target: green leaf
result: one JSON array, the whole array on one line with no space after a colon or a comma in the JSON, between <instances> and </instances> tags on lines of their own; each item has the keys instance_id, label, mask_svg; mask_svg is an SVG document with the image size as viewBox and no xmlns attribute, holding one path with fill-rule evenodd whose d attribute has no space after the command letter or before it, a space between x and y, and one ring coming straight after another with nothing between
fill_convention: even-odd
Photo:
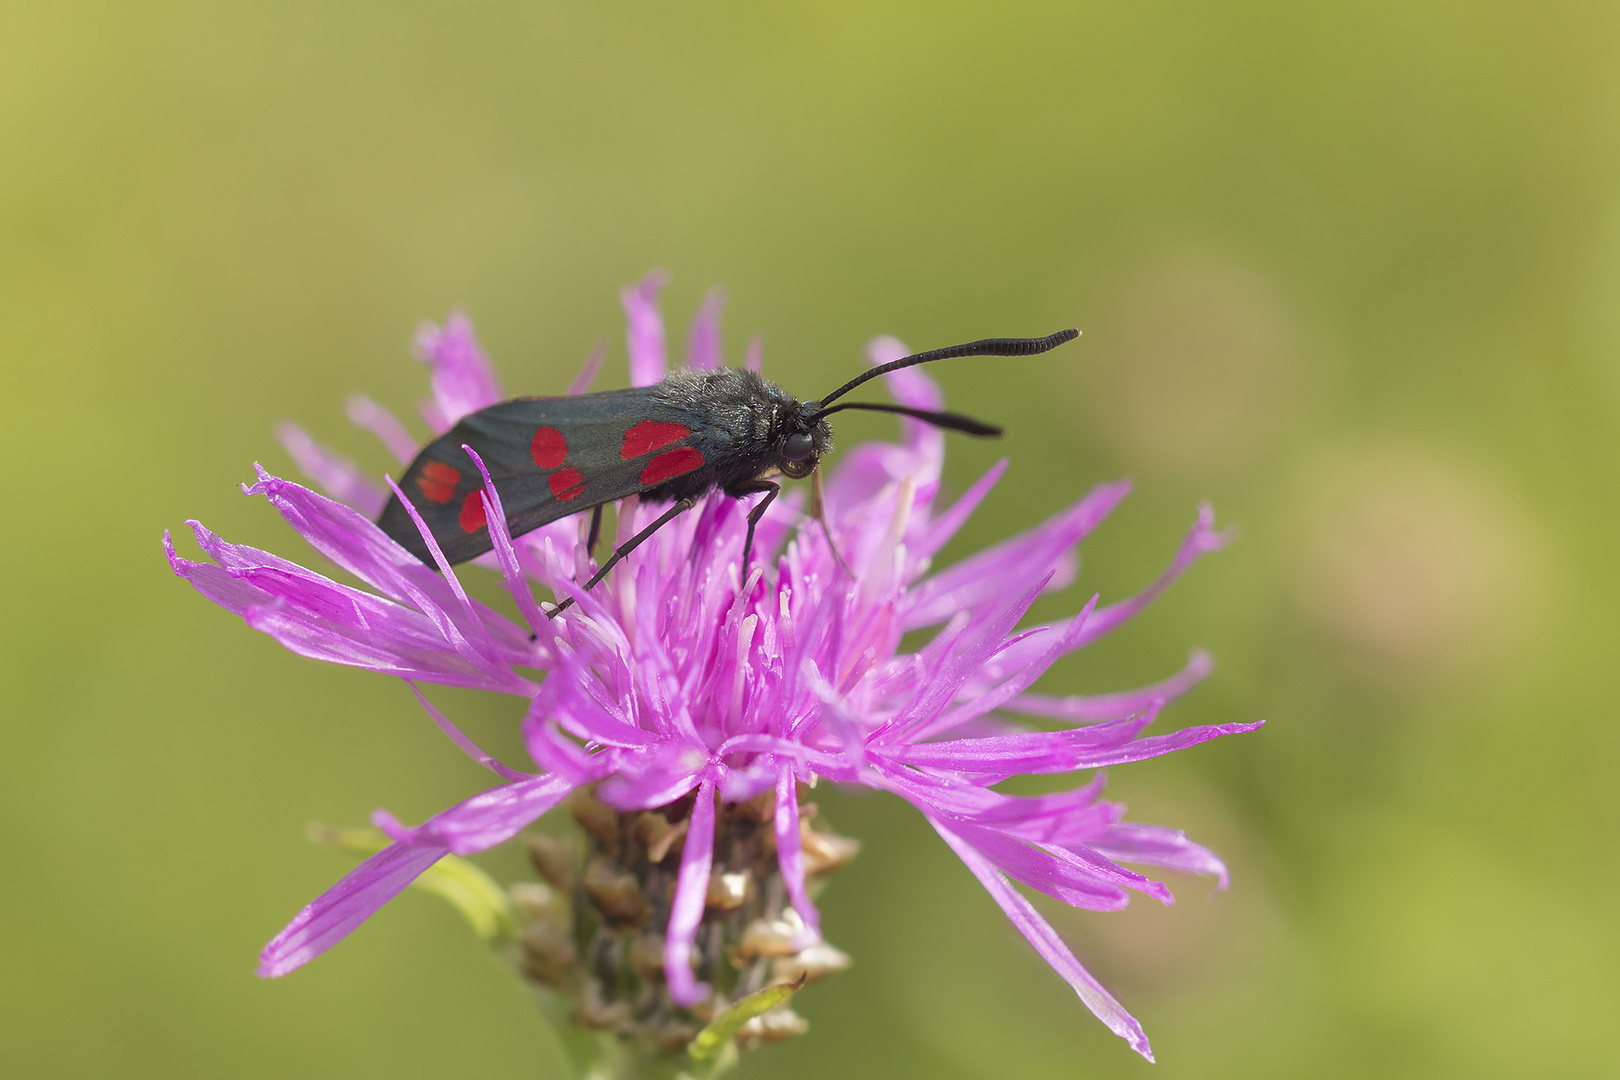
<instances>
[{"instance_id":1,"label":"green leaf","mask_svg":"<svg viewBox=\"0 0 1620 1080\"><path fill-rule=\"evenodd\" d=\"M689 1069L680 1069L676 1072L674 1080L715 1080L735 1068L739 1061L739 1054L735 1042L728 1039L721 1043L720 1052L713 1058L695 1065Z\"/></svg>"},{"instance_id":2,"label":"green leaf","mask_svg":"<svg viewBox=\"0 0 1620 1080\"><path fill-rule=\"evenodd\" d=\"M767 987L736 1002L721 1013L691 1041L688 1047L688 1054L696 1060L705 1060L712 1057L722 1049L745 1023L783 1003L805 984L802 975L798 982Z\"/></svg>"},{"instance_id":3,"label":"green leaf","mask_svg":"<svg viewBox=\"0 0 1620 1080\"><path fill-rule=\"evenodd\" d=\"M506 891L474 863L454 855L446 855L411 883L414 887L438 896L452 904L463 916L482 941L493 944L512 938L516 932L516 918ZM313 824L305 832L312 841L328 844L357 854L370 855L382 850L392 842L379 830L362 828L344 828Z\"/></svg>"}]
</instances>

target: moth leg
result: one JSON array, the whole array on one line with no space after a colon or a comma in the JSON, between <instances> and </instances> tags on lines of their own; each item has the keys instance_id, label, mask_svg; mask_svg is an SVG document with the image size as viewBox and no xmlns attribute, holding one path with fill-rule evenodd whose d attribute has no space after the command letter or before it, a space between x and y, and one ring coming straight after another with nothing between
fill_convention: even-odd
<instances>
[{"instance_id":1,"label":"moth leg","mask_svg":"<svg viewBox=\"0 0 1620 1080\"><path fill-rule=\"evenodd\" d=\"M599 583L616 564L632 552L659 529L681 513L692 508L696 504L692 498L686 498L678 501L656 520L618 548L602 567L583 586L587 591ZM575 601L570 596L546 614L548 618L555 618Z\"/></svg>"},{"instance_id":2,"label":"moth leg","mask_svg":"<svg viewBox=\"0 0 1620 1080\"><path fill-rule=\"evenodd\" d=\"M588 558L594 558L594 550L600 537L601 527L603 518L604 504L599 504L593 509L591 521L586 542L586 553Z\"/></svg>"},{"instance_id":3,"label":"moth leg","mask_svg":"<svg viewBox=\"0 0 1620 1080\"><path fill-rule=\"evenodd\" d=\"M748 515L743 557L742 580L746 582L751 556L752 544L757 523L780 492L780 484L767 480L744 481L725 490L725 494L735 499L748 494L764 493L765 497L751 509Z\"/></svg>"},{"instance_id":4,"label":"moth leg","mask_svg":"<svg viewBox=\"0 0 1620 1080\"><path fill-rule=\"evenodd\" d=\"M818 463L811 475L811 495L810 516L820 524L834 559L849 577L854 579L855 575L840 553L831 533L825 514L825 505L821 467Z\"/></svg>"}]
</instances>

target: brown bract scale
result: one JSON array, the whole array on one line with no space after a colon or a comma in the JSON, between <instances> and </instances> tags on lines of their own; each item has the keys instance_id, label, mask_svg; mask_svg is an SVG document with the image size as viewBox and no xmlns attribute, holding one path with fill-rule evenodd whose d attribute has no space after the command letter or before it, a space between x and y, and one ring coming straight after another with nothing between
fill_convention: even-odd
<instances>
[{"instance_id":1,"label":"brown bract scale","mask_svg":"<svg viewBox=\"0 0 1620 1080\"><path fill-rule=\"evenodd\" d=\"M512 899L525 924L518 937L517 962L525 977L571 998L570 1018L579 1027L611 1034L639 1052L682 1054L693 1037L724 1007L768 986L819 981L849 966L850 957L822 941L804 946L803 924L789 902L779 870L773 829L774 794L718 807L714 856L705 912L696 937L695 976L714 987L714 997L692 1010L676 1005L665 987L662 927L667 924L692 802L691 796L654 811L617 813L583 789L567 804L583 835L577 837L526 836L530 858L543 882L513 886ZM810 827L816 806L802 804L800 836L810 883L847 863L859 847L855 841ZM802 1033L809 1025L784 1004L743 1025L736 1040L745 1047Z\"/></svg>"}]
</instances>

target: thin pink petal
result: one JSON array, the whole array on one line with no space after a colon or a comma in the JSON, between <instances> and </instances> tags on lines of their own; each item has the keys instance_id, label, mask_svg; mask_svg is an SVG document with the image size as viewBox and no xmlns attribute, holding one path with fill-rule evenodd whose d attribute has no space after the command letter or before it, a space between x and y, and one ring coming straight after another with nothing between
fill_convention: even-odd
<instances>
[{"instance_id":1,"label":"thin pink petal","mask_svg":"<svg viewBox=\"0 0 1620 1080\"><path fill-rule=\"evenodd\" d=\"M463 312L453 312L441 328L427 323L417 333L414 349L415 355L432 368L430 379L441 433L467 414L503 400L504 396L490 363L478 344L470 321Z\"/></svg>"},{"instance_id":2,"label":"thin pink petal","mask_svg":"<svg viewBox=\"0 0 1620 1080\"><path fill-rule=\"evenodd\" d=\"M522 727L525 744L531 757L546 773L565 777L581 787L599 776L609 764L616 761L611 750L591 754L563 734L554 721L541 719L531 714L525 718Z\"/></svg>"},{"instance_id":3,"label":"thin pink petal","mask_svg":"<svg viewBox=\"0 0 1620 1080\"><path fill-rule=\"evenodd\" d=\"M982 632L971 645L947 659L885 727L883 739L889 741L934 718L955 696L959 688L1002 643L1008 633L1038 596L1045 584L1044 580L1013 600Z\"/></svg>"},{"instance_id":4,"label":"thin pink petal","mask_svg":"<svg viewBox=\"0 0 1620 1080\"><path fill-rule=\"evenodd\" d=\"M724 367L720 329L720 319L726 298L722 290L715 288L708 292L693 322L688 339L687 366L693 370L712 370Z\"/></svg>"},{"instance_id":5,"label":"thin pink petal","mask_svg":"<svg viewBox=\"0 0 1620 1080\"><path fill-rule=\"evenodd\" d=\"M944 396L937 384L918 366L892 372L884 377L888 390L897 402L920 409L937 410L943 408ZM945 433L940 428L909 417L901 417L902 444L921 455L917 468L928 478L936 477L943 462L945 445ZM870 365L877 366L899 359L910 353L906 345L893 337L880 337L868 343L867 356Z\"/></svg>"},{"instance_id":6,"label":"thin pink petal","mask_svg":"<svg viewBox=\"0 0 1620 1080\"><path fill-rule=\"evenodd\" d=\"M481 765L510 781L525 779L530 775L508 767L485 752L455 724L448 720L439 709L430 702L413 682L405 680L420 704L441 731L462 751Z\"/></svg>"},{"instance_id":7,"label":"thin pink petal","mask_svg":"<svg viewBox=\"0 0 1620 1080\"><path fill-rule=\"evenodd\" d=\"M930 410L938 410L944 408L944 396L937 384L919 367L909 367L883 376L896 401L913 407ZM910 354L910 350L905 343L891 336L881 336L869 341L866 352L869 365L878 366L898 360Z\"/></svg>"},{"instance_id":8,"label":"thin pink petal","mask_svg":"<svg viewBox=\"0 0 1620 1080\"><path fill-rule=\"evenodd\" d=\"M1028 586L1021 583L1051 571L1062 555L1091 532L1129 492L1127 482L1098 486L1069 509L1026 532L984 550L919 583L908 593L904 618L905 629L915 629L940 623L962 608L970 608Z\"/></svg>"},{"instance_id":9,"label":"thin pink petal","mask_svg":"<svg viewBox=\"0 0 1620 1080\"><path fill-rule=\"evenodd\" d=\"M300 655L423 681L525 694L532 685L498 662L473 662L444 637L441 626L426 614L331 580L256 549L225 543L198 523L191 522L198 543L218 565L191 562L176 555L171 538L165 533L165 549L173 570L209 598Z\"/></svg>"},{"instance_id":10,"label":"thin pink petal","mask_svg":"<svg viewBox=\"0 0 1620 1080\"><path fill-rule=\"evenodd\" d=\"M954 739L884 748L888 759L914 767L972 774L1054 773L1075 771L1090 756L1137 747L1136 736L1153 718L1145 716L1055 732L1027 732L973 739Z\"/></svg>"},{"instance_id":11,"label":"thin pink petal","mask_svg":"<svg viewBox=\"0 0 1620 1080\"><path fill-rule=\"evenodd\" d=\"M600 785L596 795L606 804L620 811L647 810L666 805L684 796L698 784L697 772L708 764L709 754L697 745L676 745L662 747L645 758L637 758L631 753L622 757L619 770Z\"/></svg>"},{"instance_id":12,"label":"thin pink petal","mask_svg":"<svg viewBox=\"0 0 1620 1080\"><path fill-rule=\"evenodd\" d=\"M1167 735L1140 738L1124 747L1085 754L1075 768L1080 769L1101 768L1160 756L1193 746L1226 735L1253 732L1265 726L1264 720L1248 723L1233 723L1193 726Z\"/></svg>"},{"instance_id":13,"label":"thin pink petal","mask_svg":"<svg viewBox=\"0 0 1620 1080\"><path fill-rule=\"evenodd\" d=\"M1134 596L1099 610L1076 645L1080 649L1103 636L1139 612L1155 599L1198 558L1223 546L1229 538L1228 534L1216 532L1213 527L1213 510L1206 504L1201 506L1194 526L1180 546L1169 567L1146 588Z\"/></svg>"},{"instance_id":14,"label":"thin pink petal","mask_svg":"<svg viewBox=\"0 0 1620 1080\"><path fill-rule=\"evenodd\" d=\"M930 557L936 553L951 539L977 508L1007 470L1011 459L1002 458L956 500L948 510L931 521L922 537L910 546L921 557Z\"/></svg>"},{"instance_id":15,"label":"thin pink petal","mask_svg":"<svg viewBox=\"0 0 1620 1080\"><path fill-rule=\"evenodd\" d=\"M592 350L580 371L570 384L566 392L568 396L580 396L587 393L600 371L606 356L606 343L599 340Z\"/></svg>"},{"instance_id":16,"label":"thin pink petal","mask_svg":"<svg viewBox=\"0 0 1620 1080\"><path fill-rule=\"evenodd\" d=\"M1012 701L1044 674L1057 659L1072 648L1072 643L1082 632L1097 603L1098 597L1094 595L1078 615L1072 619L1063 633L1052 641L1047 651L1026 665L1014 675L992 689L981 692L965 703L917 730L914 739L921 740L956 729Z\"/></svg>"},{"instance_id":17,"label":"thin pink petal","mask_svg":"<svg viewBox=\"0 0 1620 1080\"><path fill-rule=\"evenodd\" d=\"M1026 733L977 739L952 740L901 747L886 751L890 759L917 767L982 776L1065 772L1110 766L1160 756L1225 735L1251 732L1263 726L1264 722L1194 726L1163 736L1127 739L1152 717L1141 717L1050 733Z\"/></svg>"},{"instance_id":18,"label":"thin pink petal","mask_svg":"<svg viewBox=\"0 0 1620 1080\"><path fill-rule=\"evenodd\" d=\"M1213 671L1213 658L1203 650L1195 650L1184 669L1168 679L1134 690L1110 694L1057 697L1034 694L1022 694L1001 706L1005 711L1066 721L1087 723L1114 719L1142 711L1156 701L1169 701L1181 696Z\"/></svg>"},{"instance_id":19,"label":"thin pink petal","mask_svg":"<svg viewBox=\"0 0 1620 1080\"><path fill-rule=\"evenodd\" d=\"M463 444L462 449L473 461L484 480L483 498L485 503L485 516L495 555L503 577L503 583L525 619L533 635L537 637L543 632L549 633L549 621L540 610L534 599L527 579L522 573L508 528L500 496L482 459L469 445Z\"/></svg>"},{"instance_id":20,"label":"thin pink petal","mask_svg":"<svg viewBox=\"0 0 1620 1080\"><path fill-rule=\"evenodd\" d=\"M436 574L386 535L372 521L351 508L272 475L256 465L259 481L243 492L266 496L288 524L327 558L388 597L408 603L441 624L448 641L469 640L503 632L502 624L515 630L508 621L482 605L467 606L466 597L452 575ZM415 512L408 500L404 500L408 512Z\"/></svg>"},{"instance_id":21,"label":"thin pink petal","mask_svg":"<svg viewBox=\"0 0 1620 1080\"><path fill-rule=\"evenodd\" d=\"M267 978L282 976L302 966L340 941L450 851L446 846L413 846L396 843L364 861L335 885L303 909L261 952L257 974Z\"/></svg>"},{"instance_id":22,"label":"thin pink petal","mask_svg":"<svg viewBox=\"0 0 1620 1080\"><path fill-rule=\"evenodd\" d=\"M1188 839L1182 831L1155 826L1120 822L1112 825L1090 845L1113 860L1159 866L1169 869L1217 876L1219 889L1225 890L1229 884L1229 875L1225 863L1211 852Z\"/></svg>"},{"instance_id":23,"label":"thin pink petal","mask_svg":"<svg viewBox=\"0 0 1620 1080\"><path fill-rule=\"evenodd\" d=\"M389 486L413 522L438 567L444 583L450 588L464 615L468 616L468 625L471 631L465 638L469 658L480 656L476 647L480 637L487 641L489 634L488 628L479 617L455 572L444 555L436 539L421 517L419 511L391 479L387 478ZM452 639L461 644L460 635L453 635Z\"/></svg>"},{"instance_id":24,"label":"thin pink petal","mask_svg":"<svg viewBox=\"0 0 1620 1080\"><path fill-rule=\"evenodd\" d=\"M622 290L621 297L628 321L627 338L630 367L630 381L633 386L647 386L660 382L667 374L664 328L656 300L668 277L663 271L655 270L644 277L640 283Z\"/></svg>"},{"instance_id":25,"label":"thin pink petal","mask_svg":"<svg viewBox=\"0 0 1620 1080\"><path fill-rule=\"evenodd\" d=\"M1085 969L1058 935L1025 898L1014 889L978 850L931 817L930 823L969 868L1038 953L1075 991L1085 1005L1112 1031L1151 1063L1154 1059L1149 1042L1139 1023Z\"/></svg>"},{"instance_id":26,"label":"thin pink petal","mask_svg":"<svg viewBox=\"0 0 1620 1080\"><path fill-rule=\"evenodd\" d=\"M703 914L709 885L715 836L714 782L706 778L699 786L686 837L665 939L664 970L671 997L679 1004L690 1007L700 1004L709 995L709 986L696 982L691 965L696 933Z\"/></svg>"},{"instance_id":27,"label":"thin pink petal","mask_svg":"<svg viewBox=\"0 0 1620 1080\"><path fill-rule=\"evenodd\" d=\"M305 474L315 481L332 497L355 508L369 517L379 516L386 501L386 492L366 477L352 462L321 445L296 424L284 422L276 426L275 433L284 448Z\"/></svg>"},{"instance_id":28,"label":"thin pink petal","mask_svg":"<svg viewBox=\"0 0 1620 1080\"><path fill-rule=\"evenodd\" d=\"M805 870L800 839L800 819L798 806L797 783L794 771L791 767L783 767L777 784L774 820L774 829L778 852L778 864L791 902L810 932L818 939L820 935L819 913L810 899L806 890Z\"/></svg>"},{"instance_id":29,"label":"thin pink petal","mask_svg":"<svg viewBox=\"0 0 1620 1080\"><path fill-rule=\"evenodd\" d=\"M543 775L488 789L437 815L415 828L404 828L385 812L374 813L373 821L396 841L416 845L441 846L453 853L465 855L485 850L508 839L562 801L577 785L571 778L555 775Z\"/></svg>"},{"instance_id":30,"label":"thin pink petal","mask_svg":"<svg viewBox=\"0 0 1620 1080\"><path fill-rule=\"evenodd\" d=\"M346 411L351 422L372 432L396 458L401 464L407 464L413 460L419 448L417 440L413 438L394 414L365 395L357 394L350 397L346 403Z\"/></svg>"},{"instance_id":31,"label":"thin pink petal","mask_svg":"<svg viewBox=\"0 0 1620 1080\"><path fill-rule=\"evenodd\" d=\"M952 831L986 857L1002 873L1072 907L1100 911L1120 910L1129 905L1129 895L1122 886L1079 868L1052 852L1028 844L1014 836L995 830L960 822L950 822Z\"/></svg>"}]
</instances>

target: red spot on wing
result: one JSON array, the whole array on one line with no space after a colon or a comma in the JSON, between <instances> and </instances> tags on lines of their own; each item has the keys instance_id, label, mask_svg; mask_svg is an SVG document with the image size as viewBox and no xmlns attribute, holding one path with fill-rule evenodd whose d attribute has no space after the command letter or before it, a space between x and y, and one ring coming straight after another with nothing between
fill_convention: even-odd
<instances>
[{"instance_id":1,"label":"red spot on wing","mask_svg":"<svg viewBox=\"0 0 1620 1080\"><path fill-rule=\"evenodd\" d=\"M482 496L482 489L478 488L468 493L462 504L457 521L464 531L471 533L487 525L486 509Z\"/></svg>"},{"instance_id":2,"label":"red spot on wing","mask_svg":"<svg viewBox=\"0 0 1620 1080\"><path fill-rule=\"evenodd\" d=\"M561 501L568 501L579 496L584 490L584 477L576 468L566 468L553 473L548 478L550 489L555 498Z\"/></svg>"},{"instance_id":3,"label":"red spot on wing","mask_svg":"<svg viewBox=\"0 0 1620 1080\"><path fill-rule=\"evenodd\" d=\"M691 429L685 425L646 420L635 424L626 431L621 451L621 458L627 460L644 455L688 436Z\"/></svg>"},{"instance_id":4,"label":"red spot on wing","mask_svg":"<svg viewBox=\"0 0 1620 1080\"><path fill-rule=\"evenodd\" d=\"M539 468L546 469L553 469L562 464L567 452L567 443L563 434L554 427L546 426L538 429L533 438L530 447L532 459Z\"/></svg>"},{"instance_id":5,"label":"red spot on wing","mask_svg":"<svg viewBox=\"0 0 1620 1080\"><path fill-rule=\"evenodd\" d=\"M659 455L651 460L641 473L640 483L645 486L653 486L695 470L705 464L705 459L701 452L691 447L681 447Z\"/></svg>"},{"instance_id":6,"label":"red spot on wing","mask_svg":"<svg viewBox=\"0 0 1620 1080\"><path fill-rule=\"evenodd\" d=\"M461 479L461 473L452 466L431 460L424 465L415 482L425 498L435 503L446 504L454 497L456 487Z\"/></svg>"}]
</instances>

